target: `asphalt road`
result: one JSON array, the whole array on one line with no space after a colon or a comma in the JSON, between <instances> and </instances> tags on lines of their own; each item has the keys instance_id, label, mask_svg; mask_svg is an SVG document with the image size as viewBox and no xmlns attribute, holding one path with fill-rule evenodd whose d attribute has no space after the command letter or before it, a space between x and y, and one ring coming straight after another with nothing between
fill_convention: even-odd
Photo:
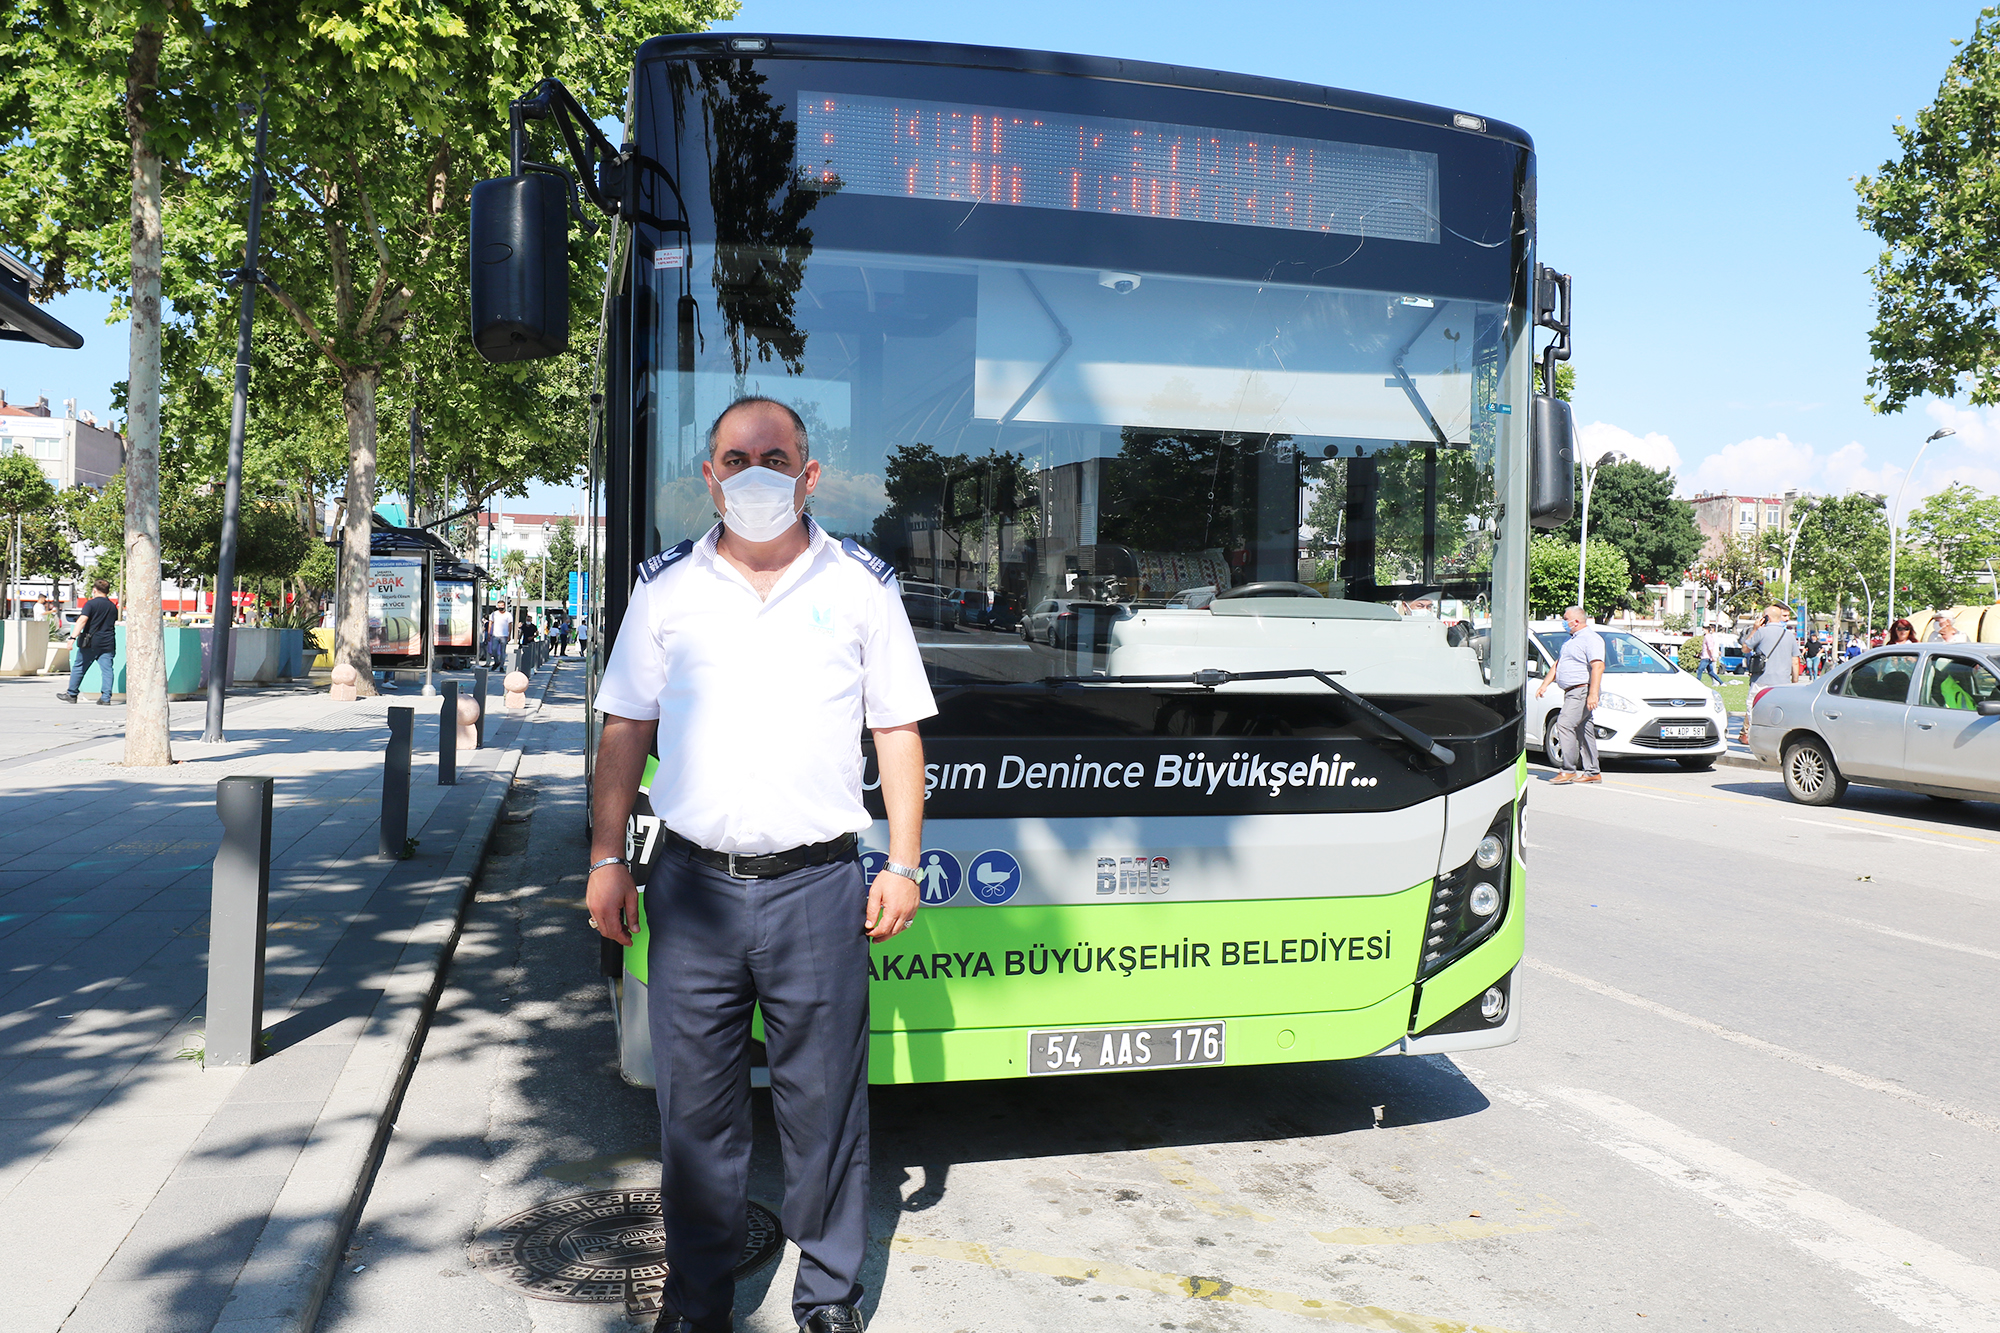
<instances>
[{"instance_id":1,"label":"asphalt road","mask_svg":"<svg viewBox=\"0 0 2000 1333\"><path fill-rule=\"evenodd\" d=\"M1954 806L1858 788L1829 811L1791 805L1768 773L1632 765L1595 787L1532 788L1527 829L1532 877L1528 960L1516 990L1525 1028L1516 1046L1452 1057L878 1089L869 1314L876 1330L1463 1330L2000 1330L2000 1055L1989 1018L2000 950L2000 806ZM509 1214L583 1190L647 1183L651 1098L615 1078L608 1019L577 904L582 847L579 765L557 753L524 763L519 823L504 826L442 1011L321 1327L329 1332L629 1329L624 1307L529 1300L472 1271L466 1245ZM788 1260L743 1283L738 1329L787 1329ZM780 1189L762 1100L752 1196L776 1204ZM547 741L572 744L576 724L551 718Z\"/></svg>"}]
</instances>

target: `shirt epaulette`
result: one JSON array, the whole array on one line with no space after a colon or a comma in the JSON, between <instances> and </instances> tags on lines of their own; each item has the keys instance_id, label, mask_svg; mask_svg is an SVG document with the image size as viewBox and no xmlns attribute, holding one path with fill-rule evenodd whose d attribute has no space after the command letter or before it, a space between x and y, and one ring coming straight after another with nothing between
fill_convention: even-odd
<instances>
[{"instance_id":1,"label":"shirt epaulette","mask_svg":"<svg viewBox=\"0 0 2000 1333\"><path fill-rule=\"evenodd\" d=\"M881 583L886 585L896 572L893 566L861 545L852 538L848 537L841 540L841 550L859 562Z\"/></svg>"},{"instance_id":2,"label":"shirt epaulette","mask_svg":"<svg viewBox=\"0 0 2000 1333\"><path fill-rule=\"evenodd\" d=\"M692 552L694 544L691 540L684 540L672 548L657 554L640 563L637 568L637 576L640 582L649 582L661 572Z\"/></svg>"}]
</instances>

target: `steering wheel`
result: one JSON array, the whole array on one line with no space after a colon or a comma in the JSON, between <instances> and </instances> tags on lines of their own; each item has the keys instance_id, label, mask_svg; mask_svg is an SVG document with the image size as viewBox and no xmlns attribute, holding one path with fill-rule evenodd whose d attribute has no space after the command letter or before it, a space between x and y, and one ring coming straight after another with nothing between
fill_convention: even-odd
<instances>
[{"instance_id":1,"label":"steering wheel","mask_svg":"<svg viewBox=\"0 0 2000 1333\"><path fill-rule=\"evenodd\" d=\"M1262 581L1246 584L1217 594L1215 600L1260 597L1323 598L1323 594L1306 584L1287 581Z\"/></svg>"}]
</instances>

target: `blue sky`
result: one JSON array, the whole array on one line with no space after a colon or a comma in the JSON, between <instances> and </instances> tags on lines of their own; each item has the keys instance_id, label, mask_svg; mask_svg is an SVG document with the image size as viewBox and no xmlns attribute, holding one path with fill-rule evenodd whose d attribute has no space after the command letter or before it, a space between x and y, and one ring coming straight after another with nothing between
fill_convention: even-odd
<instances>
[{"instance_id":1,"label":"blue sky","mask_svg":"<svg viewBox=\"0 0 2000 1333\"><path fill-rule=\"evenodd\" d=\"M1874 299L1866 275L1879 246L1855 221L1852 176L1875 171L1894 150L1891 125L1931 101L1953 48L1975 25L1978 3L1675 4L1414 5L1251 0L1195 4L1177 0L1020 0L984 5L942 5L933 0L746 0L732 30L887 36L1049 49L1230 69L1391 95L1499 117L1528 129L1540 152L1542 258L1576 277L1577 415L1592 453L1614 447L1677 472L1684 491L1894 490L1924 436L1944 424L1959 434L1930 446L1910 484L1910 502L1955 480L2000 493L2000 413L1933 401L1880 417L1863 404ZM125 377L122 329L102 327L105 298L73 295L50 307L90 339L84 353L59 354L0 344L0 384L12 401L71 398L104 414L111 383ZM549 490L506 506L568 508L574 493Z\"/></svg>"}]
</instances>

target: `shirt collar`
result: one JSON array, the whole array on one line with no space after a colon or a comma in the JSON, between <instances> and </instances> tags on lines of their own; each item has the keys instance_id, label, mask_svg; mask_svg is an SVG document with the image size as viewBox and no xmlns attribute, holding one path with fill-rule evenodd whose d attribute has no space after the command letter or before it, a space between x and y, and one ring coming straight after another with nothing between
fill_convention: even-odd
<instances>
[{"instance_id":1,"label":"shirt collar","mask_svg":"<svg viewBox=\"0 0 2000 1333\"><path fill-rule=\"evenodd\" d=\"M719 557L718 543L725 526L719 519L696 545L696 552L712 563ZM816 556L828 543L830 539L809 513L801 515L808 533L808 543L807 554Z\"/></svg>"},{"instance_id":2,"label":"shirt collar","mask_svg":"<svg viewBox=\"0 0 2000 1333\"><path fill-rule=\"evenodd\" d=\"M831 539L809 513L802 516L808 535L808 547L780 577L769 596L763 600L763 605L770 605L797 583L814 564L829 545ZM697 542L692 553L718 575L748 586L742 575L719 560L719 540L725 526L718 520L701 540Z\"/></svg>"}]
</instances>

